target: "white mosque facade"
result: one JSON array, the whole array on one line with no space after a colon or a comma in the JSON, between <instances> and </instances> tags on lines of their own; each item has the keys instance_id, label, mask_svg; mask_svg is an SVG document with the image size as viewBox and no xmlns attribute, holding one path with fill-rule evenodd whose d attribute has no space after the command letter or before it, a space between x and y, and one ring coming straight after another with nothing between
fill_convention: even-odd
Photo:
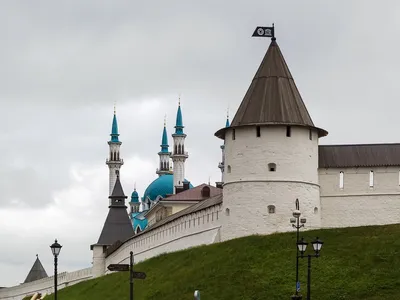
<instances>
[{"instance_id":1,"label":"white mosque facade","mask_svg":"<svg viewBox=\"0 0 400 300\"><path fill-rule=\"evenodd\" d=\"M205 183L194 186L185 176L185 165L189 156L185 149L186 134L184 130L181 106L179 104L174 132L172 136L173 144L169 149L167 132L164 126L158 167L156 171L159 177L149 184L142 197L134 190L130 197L128 213L125 204L126 198L119 179L123 174L123 161L120 155L120 143L116 115L114 114L107 164L109 168L109 213L97 243L90 246L93 253L92 267L64 275L72 280L60 280L61 287L109 273L107 265L128 262L130 250L134 253L135 263L160 254L205 244L210 244L255 234L268 234L293 230L290 222L295 206L295 200L299 199L301 216L306 219L305 229L390 224L400 222L400 144L319 145L320 140L329 133L314 125L274 37L231 123L218 130L215 135L222 140L222 159L218 166L222 172L221 181L214 186ZM13 287L0 289L0 299L20 299L27 294L35 292L50 293L52 289L51 277Z\"/></svg>"}]
</instances>

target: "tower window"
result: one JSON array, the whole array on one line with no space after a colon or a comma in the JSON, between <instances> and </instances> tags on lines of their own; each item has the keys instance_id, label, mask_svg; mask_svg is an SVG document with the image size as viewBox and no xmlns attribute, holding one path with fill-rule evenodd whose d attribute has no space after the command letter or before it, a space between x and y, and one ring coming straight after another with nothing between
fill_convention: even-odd
<instances>
[{"instance_id":1,"label":"tower window","mask_svg":"<svg viewBox=\"0 0 400 300\"><path fill-rule=\"evenodd\" d=\"M292 127L288 126L286 128L286 135L287 137L291 137L291 128Z\"/></svg>"},{"instance_id":2,"label":"tower window","mask_svg":"<svg viewBox=\"0 0 400 300\"><path fill-rule=\"evenodd\" d=\"M313 134L311 128L309 131L309 139L312 140L313 136L312 137Z\"/></svg>"},{"instance_id":3,"label":"tower window","mask_svg":"<svg viewBox=\"0 0 400 300\"><path fill-rule=\"evenodd\" d=\"M314 214L317 214L318 212L318 208L316 207L314 207Z\"/></svg>"},{"instance_id":4,"label":"tower window","mask_svg":"<svg viewBox=\"0 0 400 300\"><path fill-rule=\"evenodd\" d=\"M373 187L374 185L374 173L371 169L369 176L369 187Z\"/></svg>"},{"instance_id":5,"label":"tower window","mask_svg":"<svg viewBox=\"0 0 400 300\"><path fill-rule=\"evenodd\" d=\"M269 171L271 172L275 172L276 170L276 164L274 163L269 163L268 166Z\"/></svg>"},{"instance_id":6,"label":"tower window","mask_svg":"<svg viewBox=\"0 0 400 300\"><path fill-rule=\"evenodd\" d=\"M230 173L231 173L231 167L229 164L227 167L227 172Z\"/></svg>"},{"instance_id":7,"label":"tower window","mask_svg":"<svg viewBox=\"0 0 400 300\"><path fill-rule=\"evenodd\" d=\"M269 205L268 208L268 213L270 214L274 214L275 212L275 206L273 205Z\"/></svg>"},{"instance_id":8,"label":"tower window","mask_svg":"<svg viewBox=\"0 0 400 300\"><path fill-rule=\"evenodd\" d=\"M232 129L232 140L235 140L236 136L235 135L235 129Z\"/></svg>"},{"instance_id":9,"label":"tower window","mask_svg":"<svg viewBox=\"0 0 400 300\"><path fill-rule=\"evenodd\" d=\"M256 126L256 136L259 137L261 136L260 126Z\"/></svg>"},{"instance_id":10,"label":"tower window","mask_svg":"<svg viewBox=\"0 0 400 300\"><path fill-rule=\"evenodd\" d=\"M344 188L344 174L342 170L339 175L339 188L342 189Z\"/></svg>"}]
</instances>

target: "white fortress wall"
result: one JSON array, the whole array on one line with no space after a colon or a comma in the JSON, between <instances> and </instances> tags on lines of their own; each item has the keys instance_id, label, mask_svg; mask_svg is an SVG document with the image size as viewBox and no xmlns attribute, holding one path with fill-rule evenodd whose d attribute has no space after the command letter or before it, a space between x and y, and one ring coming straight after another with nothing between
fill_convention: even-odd
<instances>
[{"instance_id":1,"label":"white fortress wall","mask_svg":"<svg viewBox=\"0 0 400 300\"><path fill-rule=\"evenodd\" d=\"M33 293L50 294L54 292L54 276L50 276L42 279L12 287L0 289L0 299L11 300L20 300L27 296L35 294ZM72 272L63 272L58 274L58 290L63 288L92 278L92 268L87 268Z\"/></svg>"},{"instance_id":2,"label":"white fortress wall","mask_svg":"<svg viewBox=\"0 0 400 300\"><path fill-rule=\"evenodd\" d=\"M110 264L129 263L130 251L133 251L135 263L165 253L177 251L196 246L211 244L215 242L219 242L220 218L221 214L221 203L202 210L185 215L165 224L137 235L123 244L114 252L109 255L106 259L106 267ZM110 273L107 269L105 273Z\"/></svg>"},{"instance_id":3,"label":"white fortress wall","mask_svg":"<svg viewBox=\"0 0 400 300\"><path fill-rule=\"evenodd\" d=\"M364 167L362 168L339 168L319 169L319 178L321 194L322 218L322 227L343 227L358 226L392 224L400 222L400 167ZM343 176L343 185L341 188L340 179ZM372 170L373 175L369 175ZM339 173L343 171L343 175Z\"/></svg>"}]
</instances>

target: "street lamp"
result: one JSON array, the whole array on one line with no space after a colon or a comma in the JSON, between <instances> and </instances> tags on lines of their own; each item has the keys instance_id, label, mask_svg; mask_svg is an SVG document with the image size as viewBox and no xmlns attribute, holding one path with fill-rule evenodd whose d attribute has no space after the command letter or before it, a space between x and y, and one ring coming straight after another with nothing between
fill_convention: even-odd
<instances>
[{"instance_id":1,"label":"street lamp","mask_svg":"<svg viewBox=\"0 0 400 300\"><path fill-rule=\"evenodd\" d=\"M306 218L304 217L300 218L301 214L299 206L299 201L300 200L296 199L295 204L296 209L293 212L293 216L294 217L290 218L290 224L291 222L293 228L296 228L296 233L297 231L296 238L296 244L298 244L299 240L299 229L305 226L304 224L306 223ZM296 289L295 294L291 296L291 300L301 300L302 296L298 293L300 289L299 276L298 277L299 259L299 249L295 248L297 249L296 254Z\"/></svg>"},{"instance_id":2,"label":"street lamp","mask_svg":"<svg viewBox=\"0 0 400 300\"><path fill-rule=\"evenodd\" d=\"M310 243L312 244L315 254L308 254L306 257L304 254L307 248L308 243L302 238L301 240L297 242L298 251L300 252L300 258L304 258L307 257L308 259L308 263L307 284L307 300L310 300L310 294L311 274L311 259L312 257L316 257L316 258L320 256L320 252L323 244L323 240L322 242L317 236L317 239Z\"/></svg>"},{"instance_id":3,"label":"street lamp","mask_svg":"<svg viewBox=\"0 0 400 300\"><path fill-rule=\"evenodd\" d=\"M54 299L57 300L57 266L58 256L60 252L62 247L57 241L57 239L55 239L55 241L50 247L54 257L54 296L55 294Z\"/></svg>"}]
</instances>

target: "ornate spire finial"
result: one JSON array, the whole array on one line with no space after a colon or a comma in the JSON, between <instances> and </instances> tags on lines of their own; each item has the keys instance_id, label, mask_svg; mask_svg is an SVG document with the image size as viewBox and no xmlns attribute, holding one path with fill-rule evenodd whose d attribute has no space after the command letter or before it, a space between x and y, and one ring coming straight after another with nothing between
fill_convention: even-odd
<instances>
[{"instance_id":1,"label":"ornate spire finial","mask_svg":"<svg viewBox=\"0 0 400 300\"><path fill-rule=\"evenodd\" d=\"M181 103L181 94L179 94L178 103L179 107Z\"/></svg>"},{"instance_id":2,"label":"ornate spire finial","mask_svg":"<svg viewBox=\"0 0 400 300\"><path fill-rule=\"evenodd\" d=\"M114 102L114 115L116 115L116 99Z\"/></svg>"},{"instance_id":3,"label":"ornate spire finial","mask_svg":"<svg viewBox=\"0 0 400 300\"><path fill-rule=\"evenodd\" d=\"M115 170L116 176L119 177L119 172L120 174L119 170Z\"/></svg>"},{"instance_id":4,"label":"ornate spire finial","mask_svg":"<svg viewBox=\"0 0 400 300\"><path fill-rule=\"evenodd\" d=\"M210 184L211 176L209 176L208 185L212 185Z\"/></svg>"},{"instance_id":5,"label":"ornate spire finial","mask_svg":"<svg viewBox=\"0 0 400 300\"><path fill-rule=\"evenodd\" d=\"M134 191L136 191L136 182L135 180L134 187Z\"/></svg>"},{"instance_id":6,"label":"ornate spire finial","mask_svg":"<svg viewBox=\"0 0 400 300\"><path fill-rule=\"evenodd\" d=\"M38 258L38 254L36 254L37 259Z\"/></svg>"},{"instance_id":7,"label":"ornate spire finial","mask_svg":"<svg viewBox=\"0 0 400 300\"><path fill-rule=\"evenodd\" d=\"M166 127L166 122L167 114L165 114L164 117L164 127Z\"/></svg>"}]
</instances>

